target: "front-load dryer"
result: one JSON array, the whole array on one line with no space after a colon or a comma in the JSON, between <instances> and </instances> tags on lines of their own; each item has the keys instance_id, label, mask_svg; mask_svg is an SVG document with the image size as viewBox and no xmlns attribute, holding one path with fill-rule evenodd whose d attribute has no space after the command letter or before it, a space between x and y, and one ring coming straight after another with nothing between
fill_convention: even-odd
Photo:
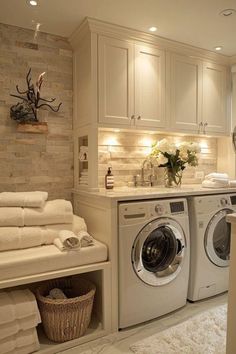
<instances>
[{"instance_id":1,"label":"front-load dryer","mask_svg":"<svg viewBox=\"0 0 236 354\"><path fill-rule=\"evenodd\" d=\"M189 207L190 229L191 246L190 269L190 274L188 296L189 301L197 301L224 292L228 290L229 261L230 257L230 225L226 221L226 215L236 211L236 194L221 194L219 195L213 195L192 197L188 199Z\"/></svg>"},{"instance_id":2,"label":"front-load dryer","mask_svg":"<svg viewBox=\"0 0 236 354\"><path fill-rule=\"evenodd\" d=\"M123 203L119 203L119 320L119 328L123 328L143 322L160 316L166 314L183 306L186 304L189 273L189 226L187 202L182 198L170 199Z\"/></svg>"}]
</instances>

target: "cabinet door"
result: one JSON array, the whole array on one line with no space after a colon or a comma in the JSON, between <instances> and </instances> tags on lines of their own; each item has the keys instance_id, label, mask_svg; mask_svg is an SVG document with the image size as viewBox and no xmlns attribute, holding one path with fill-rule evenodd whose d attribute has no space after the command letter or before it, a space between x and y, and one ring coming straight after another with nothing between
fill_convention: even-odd
<instances>
[{"instance_id":1,"label":"cabinet door","mask_svg":"<svg viewBox=\"0 0 236 354\"><path fill-rule=\"evenodd\" d=\"M99 122L101 123L131 125L131 117L134 113L133 76L133 45L128 42L111 38L99 36L98 51L98 69L99 105Z\"/></svg>"},{"instance_id":2,"label":"cabinet door","mask_svg":"<svg viewBox=\"0 0 236 354\"><path fill-rule=\"evenodd\" d=\"M227 91L226 86L227 72L225 67L218 65L210 63L204 63L203 66L203 122L205 126L205 132L211 132L226 133L229 128L229 123L227 117Z\"/></svg>"},{"instance_id":3,"label":"cabinet door","mask_svg":"<svg viewBox=\"0 0 236 354\"><path fill-rule=\"evenodd\" d=\"M135 48L135 115L135 121L136 125L147 127L165 127L165 52L155 48L136 45Z\"/></svg>"},{"instance_id":4,"label":"cabinet door","mask_svg":"<svg viewBox=\"0 0 236 354\"><path fill-rule=\"evenodd\" d=\"M171 59L170 89L170 101L171 123L171 127L176 130L193 132L195 133L199 131L199 125L201 121L202 95L202 63L196 59L172 54Z\"/></svg>"}]
</instances>

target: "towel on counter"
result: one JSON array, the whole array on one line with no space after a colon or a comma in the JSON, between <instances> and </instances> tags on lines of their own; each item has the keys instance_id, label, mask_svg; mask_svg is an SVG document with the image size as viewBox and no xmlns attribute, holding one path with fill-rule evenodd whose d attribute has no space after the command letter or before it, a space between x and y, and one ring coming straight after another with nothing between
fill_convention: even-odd
<instances>
[{"instance_id":1,"label":"towel on counter","mask_svg":"<svg viewBox=\"0 0 236 354\"><path fill-rule=\"evenodd\" d=\"M34 191L32 192L4 192L0 193L0 207L35 207L42 208L44 205L48 197L48 192Z\"/></svg>"},{"instance_id":2,"label":"towel on counter","mask_svg":"<svg viewBox=\"0 0 236 354\"><path fill-rule=\"evenodd\" d=\"M28 317L20 319L16 319L12 322L2 324L1 326L0 324L0 341L5 338L6 338L15 334L21 330L25 330L30 329L36 327L41 321L41 317L40 319L39 313L31 315Z\"/></svg>"},{"instance_id":3,"label":"towel on counter","mask_svg":"<svg viewBox=\"0 0 236 354\"><path fill-rule=\"evenodd\" d=\"M215 172L211 173L205 176L206 181L207 180L211 180L212 178L221 179L229 179L228 174L226 173L220 173Z\"/></svg>"},{"instance_id":4,"label":"towel on counter","mask_svg":"<svg viewBox=\"0 0 236 354\"><path fill-rule=\"evenodd\" d=\"M228 181L227 183L225 183L214 181L208 180L204 180L202 183L202 187L205 188L225 188L229 186L229 185Z\"/></svg>"},{"instance_id":5,"label":"towel on counter","mask_svg":"<svg viewBox=\"0 0 236 354\"><path fill-rule=\"evenodd\" d=\"M34 295L28 288L23 290L17 290L6 292L0 292L0 325L1 325L15 321L16 319L20 319L28 317L36 314L40 318L39 310L38 309L36 300Z\"/></svg>"},{"instance_id":6,"label":"towel on counter","mask_svg":"<svg viewBox=\"0 0 236 354\"><path fill-rule=\"evenodd\" d=\"M65 230L61 230L59 233L59 237L54 240L54 245L60 249L61 251L70 250L77 250L81 247L79 238L71 231Z\"/></svg>"},{"instance_id":7,"label":"towel on counter","mask_svg":"<svg viewBox=\"0 0 236 354\"><path fill-rule=\"evenodd\" d=\"M94 245L94 238L86 231L80 231L77 236L79 238L81 247L85 247Z\"/></svg>"},{"instance_id":8,"label":"towel on counter","mask_svg":"<svg viewBox=\"0 0 236 354\"><path fill-rule=\"evenodd\" d=\"M0 341L0 352L1 354L12 353L22 353L27 354L40 349L36 328L32 328L25 331L20 331L16 334L12 336L6 338ZM30 350L25 348L30 347L31 352Z\"/></svg>"}]
</instances>

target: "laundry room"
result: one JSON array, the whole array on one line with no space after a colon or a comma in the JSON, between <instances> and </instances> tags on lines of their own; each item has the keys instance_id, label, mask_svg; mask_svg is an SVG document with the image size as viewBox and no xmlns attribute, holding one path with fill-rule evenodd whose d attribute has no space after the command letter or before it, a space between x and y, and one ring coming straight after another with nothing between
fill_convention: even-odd
<instances>
[{"instance_id":1,"label":"laundry room","mask_svg":"<svg viewBox=\"0 0 236 354\"><path fill-rule=\"evenodd\" d=\"M236 83L236 4L234 0L202 1L144 0L2 0L0 15L0 309L0 354L99 354L235 354L236 304Z\"/></svg>"}]
</instances>

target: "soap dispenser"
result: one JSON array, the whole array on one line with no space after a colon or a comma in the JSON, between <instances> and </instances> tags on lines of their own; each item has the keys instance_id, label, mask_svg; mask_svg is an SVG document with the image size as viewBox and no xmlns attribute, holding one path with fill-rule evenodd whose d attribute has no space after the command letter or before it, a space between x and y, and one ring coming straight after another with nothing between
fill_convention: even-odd
<instances>
[{"instance_id":1,"label":"soap dispenser","mask_svg":"<svg viewBox=\"0 0 236 354\"><path fill-rule=\"evenodd\" d=\"M112 173L111 172L111 167L108 167L107 173L105 177L105 188L108 189L113 189L114 185L114 177Z\"/></svg>"}]
</instances>

